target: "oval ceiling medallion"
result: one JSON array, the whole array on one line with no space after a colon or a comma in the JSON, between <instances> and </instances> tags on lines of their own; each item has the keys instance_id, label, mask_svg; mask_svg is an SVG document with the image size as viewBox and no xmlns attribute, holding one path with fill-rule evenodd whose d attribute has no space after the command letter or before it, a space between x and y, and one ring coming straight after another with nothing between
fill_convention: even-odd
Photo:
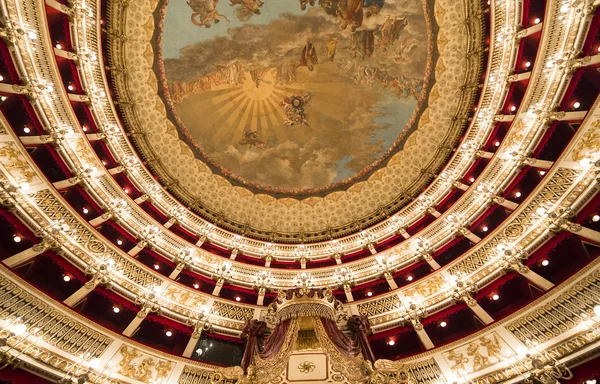
<instances>
[{"instance_id":1,"label":"oval ceiling medallion","mask_svg":"<svg viewBox=\"0 0 600 384\"><path fill-rule=\"evenodd\" d=\"M236 184L272 194L307 195L323 193L348 187L351 183L364 178L383 165L390 156L401 148L414 128L424 107L432 76L435 37L429 2L425 0L214 0L173 0L166 3L161 22L162 31L156 41L161 53L158 68L165 100L181 135L195 151L196 156Z\"/></svg>"}]
</instances>

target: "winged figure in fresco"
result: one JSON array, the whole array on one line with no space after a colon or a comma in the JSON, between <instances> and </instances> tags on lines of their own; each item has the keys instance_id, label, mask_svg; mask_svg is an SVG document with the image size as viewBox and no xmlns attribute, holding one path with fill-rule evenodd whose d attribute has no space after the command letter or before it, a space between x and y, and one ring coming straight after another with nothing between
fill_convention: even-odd
<instances>
[{"instance_id":1,"label":"winged figure in fresco","mask_svg":"<svg viewBox=\"0 0 600 384\"><path fill-rule=\"evenodd\" d=\"M307 116L305 112L305 107L310 101L312 97L311 93L306 93L304 96L296 95L284 98L280 103L283 107L286 117L284 120L284 125L289 127L294 125L299 124L308 126Z\"/></svg>"},{"instance_id":2,"label":"winged figure in fresco","mask_svg":"<svg viewBox=\"0 0 600 384\"><path fill-rule=\"evenodd\" d=\"M387 48L392 45L398 40L400 36L400 32L408 25L408 19L404 17L399 18L390 16L375 34L375 36L379 42L380 45L383 52L386 52Z\"/></svg>"},{"instance_id":3,"label":"winged figure in fresco","mask_svg":"<svg viewBox=\"0 0 600 384\"><path fill-rule=\"evenodd\" d=\"M249 149L255 146L260 149L262 149L266 146L265 142L260 140L260 136L258 132L256 131L245 130L243 134L242 140L238 143L241 145L249 145Z\"/></svg>"},{"instance_id":4,"label":"winged figure in fresco","mask_svg":"<svg viewBox=\"0 0 600 384\"><path fill-rule=\"evenodd\" d=\"M300 2L300 7L302 11L306 10L308 4L311 4L309 5L314 6L315 4L315 0L299 0Z\"/></svg>"},{"instance_id":5,"label":"winged figure in fresco","mask_svg":"<svg viewBox=\"0 0 600 384\"><path fill-rule=\"evenodd\" d=\"M318 64L318 59L315 47L311 39L308 39L306 44L303 49L301 54L299 66L306 66L310 71L314 71L314 65Z\"/></svg>"},{"instance_id":6,"label":"winged figure in fresco","mask_svg":"<svg viewBox=\"0 0 600 384\"><path fill-rule=\"evenodd\" d=\"M250 74L252 79L255 83L256 88L259 88L261 83L263 82L267 84L271 84L273 82L264 80L264 78L267 74L271 68L264 68L262 69L254 70L250 71Z\"/></svg>"},{"instance_id":7,"label":"winged figure in fresco","mask_svg":"<svg viewBox=\"0 0 600 384\"><path fill-rule=\"evenodd\" d=\"M219 23L221 18L222 18L229 22L228 18L217 11L218 0L188 0L187 3L193 11L191 18L192 23L197 26L209 28L211 27L211 21L215 24Z\"/></svg>"},{"instance_id":8,"label":"winged figure in fresco","mask_svg":"<svg viewBox=\"0 0 600 384\"><path fill-rule=\"evenodd\" d=\"M245 9L245 13L249 14L248 15L248 19L253 14L261 14L260 8L264 5L264 2L260 0L230 0L230 6L240 5Z\"/></svg>"}]
</instances>

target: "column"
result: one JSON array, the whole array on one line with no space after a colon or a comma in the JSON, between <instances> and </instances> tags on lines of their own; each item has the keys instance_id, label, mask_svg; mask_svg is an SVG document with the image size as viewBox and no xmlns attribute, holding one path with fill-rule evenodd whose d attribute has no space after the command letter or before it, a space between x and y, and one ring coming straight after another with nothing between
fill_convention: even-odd
<instances>
[{"instance_id":1,"label":"column","mask_svg":"<svg viewBox=\"0 0 600 384\"><path fill-rule=\"evenodd\" d=\"M43 241L42 242L33 246L32 247L14 255L3 260L3 263L10 268L15 268L20 266L30 261L37 256L41 254L50 248L48 244Z\"/></svg>"},{"instance_id":2,"label":"column","mask_svg":"<svg viewBox=\"0 0 600 384\"><path fill-rule=\"evenodd\" d=\"M481 240L481 238L476 235L466 228L461 228L460 230L459 228L459 233L472 242L476 244L480 242Z\"/></svg>"},{"instance_id":3,"label":"column","mask_svg":"<svg viewBox=\"0 0 600 384\"><path fill-rule=\"evenodd\" d=\"M465 184L458 180L452 183L453 187L457 188L464 191L468 190L469 186Z\"/></svg>"},{"instance_id":4,"label":"column","mask_svg":"<svg viewBox=\"0 0 600 384\"><path fill-rule=\"evenodd\" d=\"M570 232L592 241L596 243L600 243L600 232L584 227L579 224L574 223L570 222L567 222L561 226L563 228Z\"/></svg>"},{"instance_id":5,"label":"column","mask_svg":"<svg viewBox=\"0 0 600 384\"><path fill-rule=\"evenodd\" d=\"M334 260L335 258L336 265L340 265L342 264L341 255L342 254L336 253L333 256Z\"/></svg>"},{"instance_id":6,"label":"column","mask_svg":"<svg viewBox=\"0 0 600 384\"><path fill-rule=\"evenodd\" d=\"M404 239L408 239L410 236L410 235L406 230L405 228L401 228L397 231Z\"/></svg>"},{"instance_id":7,"label":"column","mask_svg":"<svg viewBox=\"0 0 600 384\"><path fill-rule=\"evenodd\" d=\"M306 264L307 262L305 257L301 257L300 262L301 265L301 269L306 269Z\"/></svg>"},{"instance_id":8,"label":"column","mask_svg":"<svg viewBox=\"0 0 600 384\"><path fill-rule=\"evenodd\" d=\"M490 152L482 151L477 151L477 153L476 153L479 157L489 159L493 157L494 153Z\"/></svg>"},{"instance_id":9,"label":"column","mask_svg":"<svg viewBox=\"0 0 600 384\"><path fill-rule=\"evenodd\" d=\"M420 321L412 321L411 323L424 347L428 350L434 348L434 345L430 338L424 329Z\"/></svg>"},{"instance_id":10,"label":"column","mask_svg":"<svg viewBox=\"0 0 600 384\"><path fill-rule=\"evenodd\" d=\"M80 179L77 177L71 177L71 178L53 183L53 186L58 190L65 189L70 187L79 183Z\"/></svg>"},{"instance_id":11,"label":"column","mask_svg":"<svg viewBox=\"0 0 600 384\"><path fill-rule=\"evenodd\" d=\"M538 274L534 272L529 268L521 263L510 266L517 272L528 279L532 283L546 291L554 287L554 284L549 281Z\"/></svg>"},{"instance_id":12,"label":"column","mask_svg":"<svg viewBox=\"0 0 600 384\"><path fill-rule=\"evenodd\" d=\"M98 284L97 280L94 278L87 282L78 290L62 302L67 306L72 307L79 303L82 300L90 293L93 291Z\"/></svg>"},{"instance_id":13,"label":"column","mask_svg":"<svg viewBox=\"0 0 600 384\"><path fill-rule=\"evenodd\" d=\"M55 9L63 13L68 14L67 9L68 9L67 6L64 5L55 0L46 0L46 4L50 7Z\"/></svg>"},{"instance_id":14,"label":"column","mask_svg":"<svg viewBox=\"0 0 600 384\"><path fill-rule=\"evenodd\" d=\"M213 290L212 295L217 296L219 296L221 290L224 284L224 279L220 278L219 280L218 278L216 285Z\"/></svg>"},{"instance_id":15,"label":"column","mask_svg":"<svg viewBox=\"0 0 600 384\"><path fill-rule=\"evenodd\" d=\"M96 141L101 140L105 138L105 134L103 133L94 133L92 134L86 134L87 139L90 141Z\"/></svg>"},{"instance_id":16,"label":"column","mask_svg":"<svg viewBox=\"0 0 600 384\"><path fill-rule=\"evenodd\" d=\"M344 284L343 288L346 296L347 302L352 302L354 301L353 296L351 291L351 287L347 284Z\"/></svg>"},{"instance_id":17,"label":"column","mask_svg":"<svg viewBox=\"0 0 600 384\"><path fill-rule=\"evenodd\" d=\"M115 175L121 173L125 170L125 167L121 166L117 166L117 167L109 169L108 170L108 171L110 175Z\"/></svg>"},{"instance_id":18,"label":"column","mask_svg":"<svg viewBox=\"0 0 600 384\"><path fill-rule=\"evenodd\" d=\"M526 71L528 72L523 72L518 74L514 74L510 76L509 75L508 81L511 82L517 82L530 79L531 75L531 71ZM501 121L507 121L505 120L498 120Z\"/></svg>"},{"instance_id":19,"label":"column","mask_svg":"<svg viewBox=\"0 0 600 384\"><path fill-rule=\"evenodd\" d=\"M266 293L266 289L264 287L260 287L258 291L258 294L257 305L263 305L264 303L264 298Z\"/></svg>"},{"instance_id":20,"label":"column","mask_svg":"<svg viewBox=\"0 0 600 384\"><path fill-rule=\"evenodd\" d=\"M441 268L441 267L433 258L431 254L427 253L424 253L422 257L430 266L433 270L437 270Z\"/></svg>"},{"instance_id":21,"label":"column","mask_svg":"<svg viewBox=\"0 0 600 384\"><path fill-rule=\"evenodd\" d=\"M124 335L130 337L132 336L147 316L149 312L149 311L144 308L138 312L134 318L127 327L122 333Z\"/></svg>"},{"instance_id":22,"label":"column","mask_svg":"<svg viewBox=\"0 0 600 384\"><path fill-rule=\"evenodd\" d=\"M518 204L501 197L497 196L492 198L492 201L497 204L502 206L510 210L515 210L518 208Z\"/></svg>"},{"instance_id":23,"label":"column","mask_svg":"<svg viewBox=\"0 0 600 384\"><path fill-rule=\"evenodd\" d=\"M101 225L107 221L112 217L112 213L110 212L105 212L99 216L89 221L90 225L94 226L92 227L97 227Z\"/></svg>"},{"instance_id":24,"label":"column","mask_svg":"<svg viewBox=\"0 0 600 384\"><path fill-rule=\"evenodd\" d=\"M234 248L231 252L230 257L231 260L235 260L239 252L238 248Z\"/></svg>"},{"instance_id":25,"label":"column","mask_svg":"<svg viewBox=\"0 0 600 384\"><path fill-rule=\"evenodd\" d=\"M163 226L168 229L172 227L176 222L177 220L174 218L170 218Z\"/></svg>"},{"instance_id":26,"label":"column","mask_svg":"<svg viewBox=\"0 0 600 384\"><path fill-rule=\"evenodd\" d=\"M427 212L436 218L439 218L441 215L440 211L439 213L435 208L431 207L429 207L427 210Z\"/></svg>"},{"instance_id":27,"label":"column","mask_svg":"<svg viewBox=\"0 0 600 384\"><path fill-rule=\"evenodd\" d=\"M147 243L146 241L142 241L137 244L136 244L134 248L127 252L130 256L136 256L140 252L146 247Z\"/></svg>"},{"instance_id":28,"label":"column","mask_svg":"<svg viewBox=\"0 0 600 384\"><path fill-rule=\"evenodd\" d=\"M367 245L367 247L372 255L375 255L377 252L374 245L372 244L374 243L369 242Z\"/></svg>"},{"instance_id":29,"label":"column","mask_svg":"<svg viewBox=\"0 0 600 384\"><path fill-rule=\"evenodd\" d=\"M202 330L201 329L197 331L195 329L189 340L182 356L187 358L191 358L192 355L196 346L201 335Z\"/></svg>"},{"instance_id":30,"label":"column","mask_svg":"<svg viewBox=\"0 0 600 384\"><path fill-rule=\"evenodd\" d=\"M26 146L31 145L39 145L53 142L54 140L51 136L47 135L42 135L38 136L20 136L19 138L23 144L24 145Z\"/></svg>"},{"instance_id":31,"label":"column","mask_svg":"<svg viewBox=\"0 0 600 384\"><path fill-rule=\"evenodd\" d=\"M265 267L270 267L272 258L271 256L267 256L265 259Z\"/></svg>"},{"instance_id":32,"label":"column","mask_svg":"<svg viewBox=\"0 0 600 384\"><path fill-rule=\"evenodd\" d=\"M185 263L179 263L173 271L169 276L170 279L175 280L176 280L180 273L181 273L185 266Z\"/></svg>"},{"instance_id":33,"label":"column","mask_svg":"<svg viewBox=\"0 0 600 384\"><path fill-rule=\"evenodd\" d=\"M471 295L466 294L463 298L463 300L480 320L486 325L490 324L494 321L492 317L481 307L475 299L470 296Z\"/></svg>"},{"instance_id":34,"label":"column","mask_svg":"<svg viewBox=\"0 0 600 384\"><path fill-rule=\"evenodd\" d=\"M395 282L391 273L389 272L384 272L384 274L383 275L387 282L391 290L394 290L398 288L397 284Z\"/></svg>"},{"instance_id":35,"label":"column","mask_svg":"<svg viewBox=\"0 0 600 384\"><path fill-rule=\"evenodd\" d=\"M207 239L205 236L200 236L199 240L197 241L195 245L200 248Z\"/></svg>"},{"instance_id":36,"label":"column","mask_svg":"<svg viewBox=\"0 0 600 384\"><path fill-rule=\"evenodd\" d=\"M527 164L533 167L543 169L549 169L554 165L553 161L542 160L530 158L528 158L526 164Z\"/></svg>"},{"instance_id":37,"label":"column","mask_svg":"<svg viewBox=\"0 0 600 384\"><path fill-rule=\"evenodd\" d=\"M141 204L150 198L151 197L147 194L144 194L134 200L135 203L139 205L140 204Z\"/></svg>"},{"instance_id":38,"label":"column","mask_svg":"<svg viewBox=\"0 0 600 384\"><path fill-rule=\"evenodd\" d=\"M67 95L70 101L75 102L87 102L91 99L86 95L83 95L77 94L67 93Z\"/></svg>"}]
</instances>

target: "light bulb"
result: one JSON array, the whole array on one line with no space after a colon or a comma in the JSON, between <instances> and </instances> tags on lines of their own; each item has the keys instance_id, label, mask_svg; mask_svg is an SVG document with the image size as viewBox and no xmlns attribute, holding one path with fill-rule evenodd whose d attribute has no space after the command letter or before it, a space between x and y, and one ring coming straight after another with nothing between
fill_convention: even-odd
<instances>
[{"instance_id":1,"label":"light bulb","mask_svg":"<svg viewBox=\"0 0 600 384\"><path fill-rule=\"evenodd\" d=\"M238 296L236 296L235 299L235 301L239 302L240 300L241 302L241 298Z\"/></svg>"},{"instance_id":2,"label":"light bulb","mask_svg":"<svg viewBox=\"0 0 600 384\"><path fill-rule=\"evenodd\" d=\"M82 212L85 214L88 214L89 212L90 211L86 208L83 208Z\"/></svg>"},{"instance_id":3,"label":"light bulb","mask_svg":"<svg viewBox=\"0 0 600 384\"><path fill-rule=\"evenodd\" d=\"M540 18L536 18L534 21L535 24L539 24L541 21L541 19Z\"/></svg>"},{"instance_id":4,"label":"light bulb","mask_svg":"<svg viewBox=\"0 0 600 384\"><path fill-rule=\"evenodd\" d=\"M542 267L543 265L544 267L549 265L549 261L547 260L543 260L541 263Z\"/></svg>"},{"instance_id":5,"label":"light bulb","mask_svg":"<svg viewBox=\"0 0 600 384\"><path fill-rule=\"evenodd\" d=\"M446 327L447 325L448 324L444 321L443 320L440 324L441 327Z\"/></svg>"},{"instance_id":6,"label":"light bulb","mask_svg":"<svg viewBox=\"0 0 600 384\"><path fill-rule=\"evenodd\" d=\"M493 144L497 147L500 146L500 142L498 141L497 141Z\"/></svg>"},{"instance_id":7,"label":"light bulb","mask_svg":"<svg viewBox=\"0 0 600 384\"><path fill-rule=\"evenodd\" d=\"M393 340L389 340L388 343L388 345L392 346L395 345L395 341Z\"/></svg>"},{"instance_id":8,"label":"light bulb","mask_svg":"<svg viewBox=\"0 0 600 384\"><path fill-rule=\"evenodd\" d=\"M57 43L55 47L60 50L61 48L62 50L62 45L59 43Z\"/></svg>"},{"instance_id":9,"label":"light bulb","mask_svg":"<svg viewBox=\"0 0 600 384\"><path fill-rule=\"evenodd\" d=\"M573 105L574 108L577 109L581 106L580 102L575 102Z\"/></svg>"},{"instance_id":10,"label":"light bulb","mask_svg":"<svg viewBox=\"0 0 600 384\"><path fill-rule=\"evenodd\" d=\"M374 294L370 291L368 293L367 291L367 296L370 297Z\"/></svg>"},{"instance_id":11,"label":"light bulb","mask_svg":"<svg viewBox=\"0 0 600 384\"><path fill-rule=\"evenodd\" d=\"M170 331L168 331L165 333L167 337L171 337L172 336L172 332Z\"/></svg>"},{"instance_id":12,"label":"light bulb","mask_svg":"<svg viewBox=\"0 0 600 384\"><path fill-rule=\"evenodd\" d=\"M120 312L120 308L115 306L114 308L113 306L113 311L114 313L118 313Z\"/></svg>"},{"instance_id":13,"label":"light bulb","mask_svg":"<svg viewBox=\"0 0 600 384\"><path fill-rule=\"evenodd\" d=\"M515 197L519 198L519 196L520 198L522 194L521 193L521 192L516 192L515 195Z\"/></svg>"},{"instance_id":14,"label":"light bulb","mask_svg":"<svg viewBox=\"0 0 600 384\"><path fill-rule=\"evenodd\" d=\"M17 336L19 336L26 332L27 328L25 324L21 323L14 325L11 329L12 332Z\"/></svg>"},{"instance_id":15,"label":"light bulb","mask_svg":"<svg viewBox=\"0 0 600 384\"><path fill-rule=\"evenodd\" d=\"M515 106L511 106L510 110L514 112L515 110L516 112L517 107Z\"/></svg>"},{"instance_id":16,"label":"light bulb","mask_svg":"<svg viewBox=\"0 0 600 384\"><path fill-rule=\"evenodd\" d=\"M69 282L71 279L72 278L68 275L65 275L64 274L63 279L65 282Z\"/></svg>"},{"instance_id":17,"label":"light bulb","mask_svg":"<svg viewBox=\"0 0 600 384\"><path fill-rule=\"evenodd\" d=\"M160 268L161 267L157 264L155 264L154 267L155 270L159 270Z\"/></svg>"},{"instance_id":18,"label":"light bulb","mask_svg":"<svg viewBox=\"0 0 600 384\"><path fill-rule=\"evenodd\" d=\"M117 240L117 244L120 245L124 244L123 243L122 240Z\"/></svg>"},{"instance_id":19,"label":"light bulb","mask_svg":"<svg viewBox=\"0 0 600 384\"><path fill-rule=\"evenodd\" d=\"M69 91L73 91L74 89L73 85L69 84L67 87L67 88Z\"/></svg>"},{"instance_id":20,"label":"light bulb","mask_svg":"<svg viewBox=\"0 0 600 384\"><path fill-rule=\"evenodd\" d=\"M493 300L495 301L499 300L499 296L498 294L494 294L492 297Z\"/></svg>"},{"instance_id":21,"label":"light bulb","mask_svg":"<svg viewBox=\"0 0 600 384\"><path fill-rule=\"evenodd\" d=\"M27 134L31 132L30 128L26 126L23 128L23 132Z\"/></svg>"},{"instance_id":22,"label":"light bulb","mask_svg":"<svg viewBox=\"0 0 600 384\"><path fill-rule=\"evenodd\" d=\"M16 243L20 243L22 239L21 238L20 236L16 235L13 237L13 241Z\"/></svg>"},{"instance_id":23,"label":"light bulb","mask_svg":"<svg viewBox=\"0 0 600 384\"><path fill-rule=\"evenodd\" d=\"M530 63L529 61L525 63L525 67L528 68L531 66L531 61Z\"/></svg>"},{"instance_id":24,"label":"light bulb","mask_svg":"<svg viewBox=\"0 0 600 384\"><path fill-rule=\"evenodd\" d=\"M487 232L489 228L486 226L485 226L482 228L483 232Z\"/></svg>"},{"instance_id":25,"label":"light bulb","mask_svg":"<svg viewBox=\"0 0 600 384\"><path fill-rule=\"evenodd\" d=\"M413 279L414 278L410 275L408 276L407 277L407 281L412 281Z\"/></svg>"},{"instance_id":26,"label":"light bulb","mask_svg":"<svg viewBox=\"0 0 600 384\"><path fill-rule=\"evenodd\" d=\"M87 127L86 126L82 126L82 130L85 132L87 132Z\"/></svg>"},{"instance_id":27,"label":"light bulb","mask_svg":"<svg viewBox=\"0 0 600 384\"><path fill-rule=\"evenodd\" d=\"M600 215L596 214L592 217L592 221L595 222L596 222L600 221Z\"/></svg>"}]
</instances>

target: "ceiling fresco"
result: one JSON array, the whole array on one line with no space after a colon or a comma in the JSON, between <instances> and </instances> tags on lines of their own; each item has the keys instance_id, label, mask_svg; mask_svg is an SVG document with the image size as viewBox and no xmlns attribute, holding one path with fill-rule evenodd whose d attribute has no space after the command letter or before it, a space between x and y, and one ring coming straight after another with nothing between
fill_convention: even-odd
<instances>
[{"instance_id":1,"label":"ceiling fresco","mask_svg":"<svg viewBox=\"0 0 600 384\"><path fill-rule=\"evenodd\" d=\"M374 171L401 147L414 129L424 106L432 75L434 35L428 2L419 0L170 0L166 6L160 39L164 96L182 137L194 148L196 155L229 179L249 187L277 193L298 192L312 193L342 188Z\"/></svg>"}]
</instances>

